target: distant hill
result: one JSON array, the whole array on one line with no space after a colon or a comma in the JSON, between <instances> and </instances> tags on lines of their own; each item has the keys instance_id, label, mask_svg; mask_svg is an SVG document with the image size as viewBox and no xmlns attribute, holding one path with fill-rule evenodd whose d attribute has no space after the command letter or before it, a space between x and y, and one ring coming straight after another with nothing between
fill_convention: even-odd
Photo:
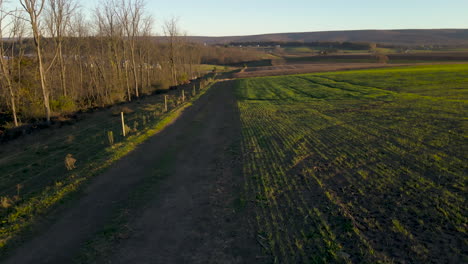
<instances>
[{"instance_id":1,"label":"distant hill","mask_svg":"<svg viewBox=\"0 0 468 264\"><path fill-rule=\"evenodd\" d=\"M240 36L214 37L193 36L189 38L193 41L211 44L226 44L232 42L368 42L372 42L384 44L401 45L406 45L410 46L419 45L447 45L451 46L468 45L468 29L432 29L426 30L412 29L406 30L365 30L343 31L310 32L296 33L286 33Z\"/></svg>"}]
</instances>

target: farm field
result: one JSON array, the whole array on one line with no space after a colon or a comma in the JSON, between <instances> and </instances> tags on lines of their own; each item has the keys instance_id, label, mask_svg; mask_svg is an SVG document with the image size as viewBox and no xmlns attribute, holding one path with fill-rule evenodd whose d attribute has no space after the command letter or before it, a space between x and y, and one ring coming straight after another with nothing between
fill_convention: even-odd
<instances>
[{"instance_id":1,"label":"farm field","mask_svg":"<svg viewBox=\"0 0 468 264\"><path fill-rule=\"evenodd\" d=\"M232 73L222 74L217 82L202 90L196 85L196 96L191 98L192 84L168 92L171 112L179 116L173 124L162 111L163 99L158 95L99 112L70 126L23 138L25 146L40 140L41 144L27 147L13 141L2 147L1 169L10 173L2 175L3 201L14 203L2 209L1 242L0 259L6 263L37 263L44 260L54 263L385 263L463 263L467 261L466 160L468 64L411 66L231 80ZM125 140L120 134L119 117L112 113L124 106L131 108L125 116L132 132ZM71 152L77 160L77 168L67 172L62 159ZM109 147L108 128L114 129L114 145ZM185 90L188 103L180 103L181 88Z\"/></svg>"},{"instance_id":2,"label":"farm field","mask_svg":"<svg viewBox=\"0 0 468 264\"><path fill-rule=\"evenodd\" d=\"M463 263L468 261L468 247L466 197L467 163L468 65L436 65L425 66L244 79L236 80L236 87L242 130L243 171L245 179L245 202L249 208L251 225L257 227L257 239L273 263Z\"/></svg>"},{"instance_id":3,"label":"farm field","mask_svg":"<svg viewBox=\"0 0 468 264\"><path fill-rule=\"evenodd\" d=\"M350 1L276 1L198 2L126 0L0 0L0 264L161 264L183 263L206 264L468 264L468 29L465 24L468 1L444 3L414 1L357 3Z\"/></svg>"},{"instance_id":4,"label":"farm field","mask_svg":"<svg viewBox=\"0 0 468 264\"><path fill-rule=\"evenodd\" d=\"M233 75L237 78L243 78L260 77L273 76L310 73L335 71L354 70L360 69L379 68L401 66L406 64L390 64L366 63L354 63L346 62L344 63L325 63L303 64L290 64L271 66L249 67L242 72Z\"/></svg>"},{"instance_id":5,"label":"farm field","mask_svg":"<svg viewBox=\"0 0 468 264\"><path fill-rule=\"evenodd\" d=\"M466 62L468 59L468 52L420 52L404 54L404 53L390 53L385 52L389 59L389 63L393 64L408 63L422 63L461 62ZM373 54L367 53L356 54L350 53L348 54L340 54L318 55L287 56L285 56L286 62L292 64L309 63L376 63L377 60Z\"/></svg>"}]
</instances>

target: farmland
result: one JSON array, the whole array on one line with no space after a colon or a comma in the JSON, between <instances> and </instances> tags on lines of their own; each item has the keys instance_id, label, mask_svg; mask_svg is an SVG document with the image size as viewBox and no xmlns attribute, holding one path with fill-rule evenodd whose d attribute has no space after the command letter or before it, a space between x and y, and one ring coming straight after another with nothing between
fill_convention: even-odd
<instances>
[{"instance_id":1,"label":"farmland","mask_svg":"<svg viewBox=\"0 0 468 264\"><path fill-rule=\"evenodd\" d=\"M237 80L235 85L242 129L243 172L245 179L245 204L249 208L251 225L256 227L256 238L273 263L461 263L467 261L466 161L468 152L466 139L468 104L468 65L436 65L425 66L244 79Z\"/></svg>"},{"instance_id":2,"label":"farmland","mask_svg":"<svg viewBox=\"0 0 468 264\"><path fill-rule=\"evenodd\" d=\"M164 95L158 94L133 102L89 113L60 128L47 128L2 145L0 164L2 172L2 216L0 258L8 263L35 263L45 259L58 263L178 263L462 263L467 261L466 160L468 65L427 65L327 72L270 77L231 79L239 70L210 76L198 83L182 86L167 92L170 112L164 112ZM124 111L130 135L121 136L120 111ZM68 153L77 159L76 168L68 171L63 160ZM187 102L181 101L182 88ZM211 76L218 77L214 85ZM110 142L111 130L114 142Z\"/></svg>"}]
</instances>

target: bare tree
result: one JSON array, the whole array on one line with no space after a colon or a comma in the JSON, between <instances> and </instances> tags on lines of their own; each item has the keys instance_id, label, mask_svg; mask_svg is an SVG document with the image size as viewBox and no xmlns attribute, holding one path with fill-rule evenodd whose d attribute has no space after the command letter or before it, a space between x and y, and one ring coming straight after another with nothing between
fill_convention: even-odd
<instances>
[{"instance_id":1,"label":"bare tree","mask_svg":"<svg viewBox=\"0 0 468 264\"><path fill-rule=\"evenodd\" d=\"M173 17L165 22L163 29L165 35L168 40L168 45L169 49L168 54L169 58L169 62L171 70L171 74L173 85L177 84L177 73L176 64L178 49L178 38L180 34L179 32L178 25L178 19Z\"/></svg>"},{"instance_id":2,"label":"bare tree","mask_svg":"<svg viewBox=\"0 0 468 264\"><path fill-rule=\"evenodd\" d=\"M150 79L150 75L151 67L149 59L150 57L150 51L152 47L151 44L151 35L152 31L153 21L152 17L146 17L142 23L141 35L140 40L141 40L138 49L140 64L140 76L141 84L142 88L151 86ZM146 70L146 76L144 75ZM146 81L146 87L145 83Z\"/></svg>"},{"instance_id":3,"label":"bare tree","mask_svg":"<svg viewBox=\"0 0 468 264\"><path fill-rule=\"evenodd\" d=\"M72 54L71 58L73 59L75 68L77 72L76 74L78 82L73 82L72 84L75 89L73 89L75 93L82 94L84 89L84 61L83 54L85 54L84 46L86 45L86 37L89 37L88 25L80 8L73 14L73 16L70 23L74 26L69 29L71 30L70 34L74 40L72 44L71 42Z\"/></svg>"},{"instance_id":4,"label":"bare tree","mask_svg":"<svg viewBox=\"0 0 468 264\"><path fill-rule=\"evenodd\" d=\"M49 97L50 97L49 91L46 85L46 73L44 69L43 60L42 48L41 43L41 38L40 23L39 19L44 9L46 0L20 0L21 5L29 17L29 22L31 26L38 63L39 74L40 76L40 81L43 97L43 101L45 109L47 122L50 123L51 112L50 107Z\"/></svg>"},{"instance_id":5,"label":"bare tree","mask_svg":"<svg viewBox=\"0 0 468 264\"><path fill-rule=\"evenodd\" d=\"M102 2L98 9L95 12L95 19L97 20L98 28L98 35L101 41L101 53L103 57L106 52L108 53L107 59L112 67L118 82L114 82L114 85L119 87L127 93L127 100L131 102L131 93L128 73L127 50L123 35L123 26L119 14L119 7L115 1L111 0L107 0L106 2Z\"/></svg>"},{"instance_id":6,"label":"bare tree","mask_svg":"<svg viewBox=\"0 0 468 264\"><path fill-rule=\"evenodd\" d=\"M122 25L125 32L126 41L128 45L130 52L130 60L132 64L133 80L134 82L135 96L139 98L139 92L138 77L136 61L136 39L140 33L140 27L142 23L143 18L143 14L144 4L143 0L121 0L118 13L119 19Z\"/></svg>"},{"instance_id":7,"label":"bare tree","mask_svg":"<svg viewBox=\"0 0 468 264\"><path fill-rule=\"evenodd\" d=\"M48 21L49 31L51 36L55 43L56 54L58 58L58 62L60 67L60 82L62 90L64 96L67 96L66 77L66 66L63 54L63 49L64 37L70 24L73 13L76 8L76 4L71 0L48 0Z\"/></svg>"},{"instance_id":8,"label":"bare tree","mask_svg":"<svg viewBox=\"0 0 468 264\"><path fill-rule=\"evenodd\" d=\"M144 12L145 0L99 0L94 15L88 23L76 0L20 0L18 13L2 11L0 19L0 79L1 83L0 96L0 110L11 112L16 126L24 120L28 121L43 118L50 122L52 111L57 114L66 113L91 107L99 107L135 98L152 89L164 89L194 76L194 65L198 63L202 55L201 46L190 43L181 35L175 18L166 22L164 29L168 42L159 42L152 37L153 19ZM9 0L0 0L2 4ZM31 38L24 38L26 33Z\"/></svg>"},{"instance_id":9,"label":"bare tree","mask_svg":"<svg viewBox=\"0 0 468 264\"><path fill-rule=\"evenodd\" d=\"M24 38L26 34L26 29L25 20L22 16L22 12L18 10L14 10L14 17L12 23L11 34L16 41L14 41L11 51L11 57L16 57L16 63L17 79L18 89L21 84L22 80L22 59L23 61L25 51ZM17 44L17 52L14 50Z\"/></svg>"},{"instance_id":10,"label":"bare tree","mask_svg":"<svg viewBox=\"0 0 468 264\"><path fill-rule=\"evenodd\" d=\"M3 76L2 76L5 81L9 93L10 99L11 108L14 124L14 126L17 127L18 123L15 94L14 90L11 76L9 63L13 58L7 56L7 52L5 51L4 38L4 32L6 27L5 22L10 15L9 13L4 11L4 1L0 0L0 11L1 9L0 16L0 65ZM11 38L11 35L8 37Z\"/></svg>"}]
</instances>

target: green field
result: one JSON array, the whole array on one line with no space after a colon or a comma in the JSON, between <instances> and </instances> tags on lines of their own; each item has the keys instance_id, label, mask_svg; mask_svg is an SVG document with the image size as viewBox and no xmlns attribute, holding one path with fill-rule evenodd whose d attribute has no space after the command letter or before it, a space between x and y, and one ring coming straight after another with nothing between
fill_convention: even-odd
<instances>
[{"instance_id":1,"label":"green field","mask_svg":"<svg viewBox=\"0 0 468 264\"><path fill-rule=\"evenodd\" d=\"M285 50L286 52L295 53L312 53L316 51L311 47L286 47Z\"/></svg>"},{"instance_id":2,"label":"green field","mask_svg":"<svg viewBox=\"0 0 468 264\"><path fill-rule=\"evenodd\" d=\"M467 263L468 252L466 196L467 167L468 65L449 65L400 68L247 79L237 80L236 87L242 125L245 185L245 203L252 203L252 225L256 227L259 242L276 263Z\"/></svg>"}]
</instances>

